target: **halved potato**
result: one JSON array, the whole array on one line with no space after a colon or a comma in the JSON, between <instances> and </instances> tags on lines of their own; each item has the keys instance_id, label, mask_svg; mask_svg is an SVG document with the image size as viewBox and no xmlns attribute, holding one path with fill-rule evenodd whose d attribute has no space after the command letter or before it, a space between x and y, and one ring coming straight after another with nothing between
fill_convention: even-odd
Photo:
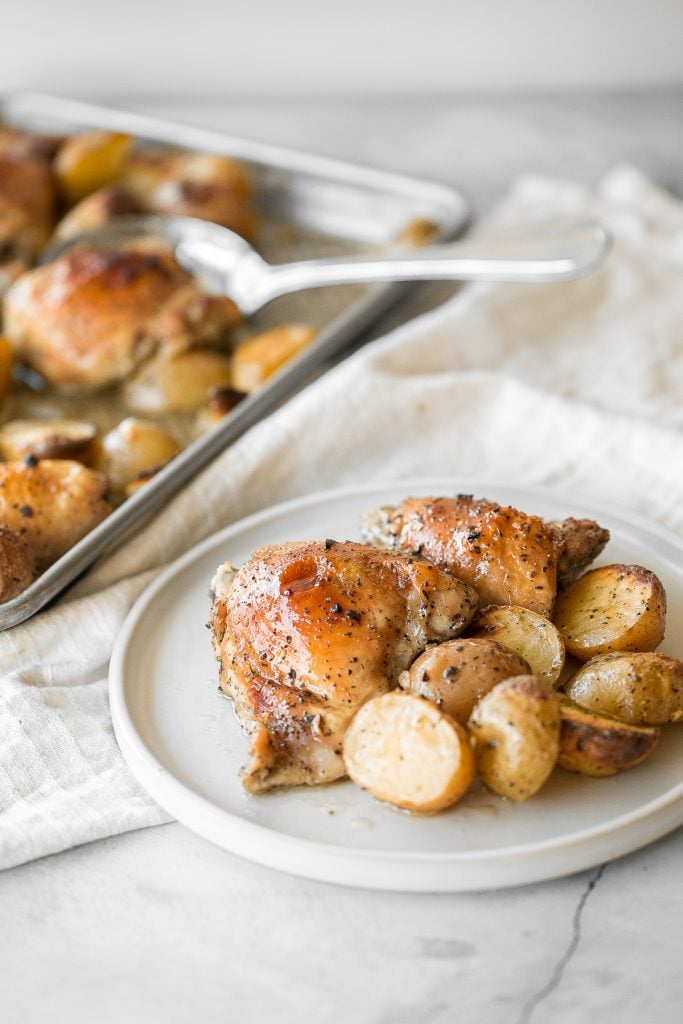
<instances>
[{"instance_id":1,"label":"halved potato","mask_svg":"<svg viewBox=\"0 0 683 1024\"><path fill-rule=\"evenodd\" d=\"M637 565L614 564L594 569L586 573L558 594L553 621L564 638L568 653L583 662L595 656L615 651L652 651L660 644L664 636L666 616L666 596L661 582L653 572Z\"/></svg>"},{"instance_id":2,"label":"halved potato","mask_svg":"<svg viewBox=\"0 0 683 1024\"><path fill-rule=\"evenodd\" d=\"M472 625L471 636L494 640L513 650L529 664L532 674L545 679L554 685L560 677L565 661L565 648L563 639L553 623L531 610L516 605L500 606L490 605L478 613Z\"/></svg>"},{"instance_id":3,"label":"halved potato","mask_svg":"<svg viewBox=\"0 0 683 1024\"><path fill-rule=\"evenodd\" d=\"M459 800L470 786L474 773L474 759L466 730L432 703L418 696L394 691L375 697L362 706L355 716L345 735L343 747L343 757L348 774L355 783L381 800L410 811L432 813L450 806Z\"/></svg>"},{"instance_id":4,"label":"halved potato","mask_svg":"<svg viewBox=\"0 0 683 1024\"><path fill-rule=\"evenodd\" d=\"M600 714L606 714L633 725L660 725L670 722L683 721L683 663L677 659L658 653L611 653L594 658L580 669L568 682L565 688L566 696L581 706Z\"/></svg>"},{"instance_id":5,"label":"halved potato","mask_svg":"<svg viewBox=\"0 0 683 1024\"><path fill-rule=\"evenodd\" d=\"M466 723L476 702L486 693L502 680L512 676L529 674L530 667L527 661L508 647L491 639L476 638L450 640L427 648L399 678L399 685L406 690L428 698L459 722Z\"/></svg>"},{"instance_id":6,"label":"halved potato","mask_svg":"<svg viewBox=\"0 0 683 1024\"><path fill-rule=\"evenodd\" d=\"M311 343L317 333L313 327L305 325L282 325L248 339L237 348L233 360L233 384L237 389L249 393L253 391L291 359Z\"/></svg>"},{"instance_id":7,"label":"halved potato","mask_svg":"<svg viewBox=\"0 0 683 1024\"><path fill-rule=\"evenodd\" d=\"M93 131L82 134L71 136L60 146L53 165L60 190L68 204L74 204L86 196L120 177L134 141L130 135L118 132Z\"/></svg>"},{"instance_id":8,"label":"halved potato","mask_svg":"<svg viewBox=\"0 0 683 1024\"><path fill-rule=\"evenodd\" d=\"M227 355L208 349L195 349L174 356L158 355L142 365L125 386L125 397L130 408L137 412L154 414L194 410L206 404L211 388L230 386L232 381L232 361Z\"/></svg>"},{"instance_id":9,"label":"halved potato","mask_svg":"<svg viewBox=\"0 0 683 1024\"><path fill-rule=\"evenodd\" d=\"M96 427L87 421L67 420L12 420L0 427L0 452L5 460L18 460L32 455L38 458L59 459L71 459L91 466L97 455L97 434Z\"/></svg>"},{"instance_id":10,"label":"halved potato","mask_svg":"<svg viewBox=\"0 0 683 1024\"><path fill-rule=\"evenodd\" d=\"M247 396L245 392L229 387L212 387L209 391L209 402L207 407L199 411L196 425L199 432L207 430L223 419Z\"/></svg>"},{"instance_id":11,"label":"halved potato","mask_svg":"<svg viewBox=\"0 0 683 1024\"><path fill-rule=\"evenodd\" d=\"M557 762L561 767L587 776L598 777L609 776L642 763L654 749L660 736L660 728L630 725L607 715L592 713L564 699L561 704L560 750Z\"/></svg>"},{"instance_id":12,"label":"halved potato","mask_svg":"<svg viewBox=\"0 0 683 1024\"><path fill-rule=\"evenodd\" d=\"M558 694L547 681L535 676L518 676L499 683L477 703L467 724L474 741L477 771L487 787L496 794L515 801L523 801L534 795L549 777L556 763L559 750L560 722L560 700Z\"/></svg>"},{"instance_id":13,"label":"halved potato","mask_svg":"<svg viewBox=\"0 0 683 1024\"><path fill-rule=\"evenodd\" d=\"M27 588L35 577L35 560L30 546L22 535L4 526L0 526L0 603L6 602Z\"/></svg>"},{"instance_id":14,"label":"halved potato","mask_svg":"<svg viewBox=\"0 0 683 1024\"><path fill-rule=\"evenodd\" d=\"M153 422L130 417L125 419L103 438L103 451L98 467L105 472L109 480L110 491L119 498L125 495L129 487L137 478L144 482L148 479L180 451L182 447L171 434Z\"/></svg>"}]
</instances>

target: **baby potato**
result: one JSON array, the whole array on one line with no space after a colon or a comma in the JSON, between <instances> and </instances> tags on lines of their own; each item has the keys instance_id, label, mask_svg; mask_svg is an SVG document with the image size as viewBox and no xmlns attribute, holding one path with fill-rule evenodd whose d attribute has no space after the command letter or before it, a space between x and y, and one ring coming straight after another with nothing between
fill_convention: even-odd
<instances>
[{"instance_id":1,"label":"baby potato","mask_svg":"<svg viewBox=\"0 0 683 1024\"><path fill-rule=\"evenodd\" d=\"M399 678L399 684L403 689L427 698L432 701L457 721L466 723L476 702L499 682L512 676L530 674L530 667L527 661L513 650L494 640L481 638L469 638L448 641L427 648Z\"/></svg>"},{"instance_id":2,"label":"baby potato","mask_svg":"<svg viewBox=\"0 0 683 1024\"><path fill-rule=\"evenodd\" d=\"M599 714L606 714L632 725L660 725L670 722L683 721L683 663L677 659L658 653L645 652L641 653L611 653L594 658L580 669L568 682L565 688L566 696L577 704Z\"/></svg>"},{"instance_id":3,"label":"baby potato","mask_svg":"<svg viewBox=\"0 0 683 1024\"><path fill-rule=\"evenodd\" d=\"M568 701L561 701L560 746L558 764L565 769L592 777L605 777L640 764L652 753L659 739L660 729L656 727L636 726L621 722L611 716L594 714Z\"/></svg>"},{"instance_id":4,"label":"baby potato","mask_svg":"<svg viewBox=\"0 0 683 1024\"><path fill-rule=\"evenodd\" d=\"M237 348L233 358L233 384L237 389L249 393L253 391L291 359L311 343L317 333L313 327L304 325L282 325L248 339Z\"/></svg>"},{"instance_id":5,"label":"baby potato","mask_svg":"<svg viewBox=\"0 0 683 1024\"><path fill-rule=\"evenodd\" d=\"M74 204L98 189L109 184L121 176L134 140L130 135L118 132L93 131L69 137L60 147L55 158L53 166L60 191L69 205Z\"/></svg>"},{"instance_id":6,"label":"baby potato","mask_svg":"<svg viewBox=\"0 0 683 1024\"><path fill-rule=\"evenodd\" d=\"M20 534L4 526L0 526L0 603L6 602L27 588L35 577L35 561L29 544Z\"/></svg>"},{"instance_id":7,"label":"baby potato","mask_svg":"<svg viewBox=\"0 0 683 1024\"><path fill-rule=\"evenodd\" d=\"M356 714L344 737L343 756L348 775L360 787L367 790L380 800L413 812L433 813L451 806L463 796L471 784L474 773L474 759L466 730L432 703L415 695L394 691L376 697L364 704Z\"/></svg>"},{"instance_id":8,"label":"baby potato","mask_svg":"<svg viewBox=\"0 0 683 1024\"><path fill-rule=\"evenodd\" d=\"M477 771L485 784L492 792L514 801L524 801L535 794L551 774L558 757L560 730L560 698L548 681L535 676L518 676L499 683L479 701L473 711L468 724L470 733L474 740Z\"/></svg>"},{"instance_id":9,"label":"baby potato","mask_svg":"<svg viewBox=\"0 0 683 1024\"><path fill-rule=\"evenodd\" d=\"M565 649L564 642L558 630L551 622L535 612L520 606L511 605L505 606L490 605L478 613L474 621L471 633L471 637L484 637L496 641L513 650L529 664L532 674L540 677L554 685L560 677L565 661Z\"/></svg>"},{"instance_id":10,"label":"baby potato","mask_svg":"<svg viewBox=\"0 0 683 1024\"><path fill-rule=\"evenodd\" d=\"M129 406L136 412L154 414L194 410L206 404L210 389L217 387L229 387L232 382L232 361L227 355L208 349L195 349L173 356L159 355L146 362L130 379L125 386L125 398Z\"/></svg>"},{"instance_id":11,"label":"baby potato","mask_svg":"<svg viewBox=\"0 0 683 1024\"><path fill-rule=\"evenodd\" d=\"M18 460L31 455L41 458L56 459L71 459L91 466L97 454L97 432L94 425L87 422L72 420L13 420L0 427L0 452L5 460Z\"/></svg>"},{"instance_id":12,"label":"baby potato","mask_svg":"<svg viewBox=\"0 0 683 1024\"><path fill-rule=\"evenodd\" d=\"M125 419L103 438L103 450L98 466L108 476L111 493L120 498L135 489L131 484L138 480L145 482L181 450L181 446L171 434L153 422L130 417Z\"/></svg>"},{"instance_id":13,"label":"baby potato","mask_svg":"<svg viewBox=\"0 0 683 1024\"><path fill-rule=\"evenodd\" d=\"M666 596L661 582L654 573L638 565L615 564L594 569L586 573L558 594L554 618L555 624L564 638L567 651L578 660L587 661L594 656L615 651L652 651L660 644L664 636L666 613Z\"/></svg>"},{"instance_id":14,"label":"baby potato","mask_svg":"<svg viewBox=\"0 0 683 1024\"><path fill-rule=\"evenodd\" d=\"M247 397L246 393L230 387L214 387L209 390L209 402L207 407L199 411L197 415L196 426L198 433L203 433L225 418L243 399Z\"/></svg>"}]
</instances>

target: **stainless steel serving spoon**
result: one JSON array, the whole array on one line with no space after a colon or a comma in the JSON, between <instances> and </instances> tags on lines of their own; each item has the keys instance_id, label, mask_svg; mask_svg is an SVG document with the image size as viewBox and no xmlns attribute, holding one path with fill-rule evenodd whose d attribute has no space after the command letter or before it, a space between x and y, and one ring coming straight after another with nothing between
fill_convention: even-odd
<instances>
[{"instance_id":1,"label":"stainless steel serving spoon","mask_svg":"<svg viewBox=\"0 0 683 1024\"><path fill-rule=\"evenodd\" d=\"M40 262L48 262L77 243L113 246L148 234L160 238L171 246L179 263L216 291L230 296L245 315L252 314L275 298L293 292L332 285L445 280L511 282L548 282L574 279L588 275L600 264L611 244L607 231L595 221L566 221L531 236L478 237L444 245L390 252L385 255L318 259L273 265L265 261L247 241L227 228L191 217L145 215L118 217L95 231L83 233L46 251Z\"/></svg>"}]
</instances>

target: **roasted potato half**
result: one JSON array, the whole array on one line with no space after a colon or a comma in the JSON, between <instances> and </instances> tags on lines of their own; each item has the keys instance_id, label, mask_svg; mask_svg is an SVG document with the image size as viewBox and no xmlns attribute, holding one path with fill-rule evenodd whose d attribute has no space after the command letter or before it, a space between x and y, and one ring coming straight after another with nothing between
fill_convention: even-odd
<instances>
[{"instance_id":1,"label":"roasted potato half","mask_svg":"<svg viewBox=\"0 0 683 1024\"><path fill-rule=\"evenodd\" d=\"M661 582L653 572L637 565L614 564L594 569L586 573L558 594L554 618L555 624L564 638L567 651L578 660L587 661L594 656L619 651L652 651L660 644L664 636L666 616L666 596Z\"/></svg>"},{"instance_id":2,"label":"roasted potato half","mask_svg":"<svg viewBox=\"0 0 683 1024\"><path fill-rule=\"evenodd\" d=\"M180 451L181 446L171 434L153 422L129 417L124 420L103 438L103 448L98 467L107 474L111 493L119 498L135 489L131 485L138 480L144 483L148 479Z\"/></svg>"},{"instance_id":3,"label":"roasted potato half","mask_svg":"<svg viewBox=\"0 0 683 1024\"><path fill-rule=\"evenodd\" d=\"M188 411L198 409L207 403L211 389L229 387L232 380L232 364L229 356L213 350L196 349L174 356L158 355L142 365L125 386L126 402L133 411L148 414L155 414Z\"/></svg>"},{"instance_id":4,"label":"roasted potato half","mask_svg":"<svg viewBox=\"0 0 683 1024\"><path fill-rule=\"evenodd\" d=\"M479 612L473 623L470 636L494 640L514 651L529 664L532 674L540 677L554 685L560 677L565 661L565 649L564 642L558 630L551 622L535 612L520 606L497 606L491 605Z\"/></svg>"},{"instance_id":5,"label":"roasted potato half","mask_svg":"<svg viewBox=\"0 0 683 1024\"><path fill-rule=\"evenodd\" d=\"M344 736L343 757L348 774L354 782L380 800L413 812L433 813L451 806L463 796L471 784L474 773L474 759L466 729L430 702L416 695L394 691L374 698L361 706Z\"/></svg>"},{"instance_id":6,"label":"roasted potato half","mask_svg":"<svg viewBox=\"0 0 683 1024\"><path fill-rule=\"evenodd\" d=\"M133 144L133 138L125 133L101 131L93 131L70 137L60 146L53 165L59 188L67 203L71 205L81 200L89 194L119 178L123 171L128 154Z\"/></svg>"},{"instance_id":7,"label":"roasted potato half","mask_svg":"<svg viewBox=\"0 0 683 1024\"><path fill-rule=\"evenodd\" d=\"M613 653L596 657L578 671L568 682L565 688L566 696L577 704L599 714L606 714L633 725L660 725L670 722L683 721L683 663L677 659L658 653L645 652L641 653Z\"/></svg>"},{"instance_id":8,"label":"roasted potato half","mask_svg":"<svg viewBox=\"0 0 683 1024\"><path fill-rule=\"evenodd\" d=\"M530 667L527 661L508 647L489 638L471 638L454 640L431 646L417 658L408 671L401 674L399 684L403 689L427 698L436 704L460 723L466 723L474 706L479 699L501 681L512 676L529 674Z\"/></svg>"},{"instance_id":9,"label":"roasted potato half","mask_svg":"<svg viewBox=\"0 0 683 1024\"><path fill-rule=\"evenodd\" d=\"M311 343L316 334L315 328L305 325L281 325L247 340L238 347L234 355L233 366L233 384L237 389L249 393L253 391L291 359Z\"/></svg>"},{"instance_id":10,"label":"roasted potato half","mask_svg":"<svg viewBox=\"0 0 683 1024\"><path fill-rule=\"evenodd\" d=\"M504 680L495 686L476 705L469 720L468 726L475 745L476 766L481 779L492 792L514 801L523 801L534 795L549 777L556 763L559 751L560 723L560 699L553 687L540 677L526 675Z\"/></svg>"},{"instance_id":11,"label":"roasted potato half","mask_svg":"<svg viewBox=\"0 0 683 1024\"><path fill-rule=\"evenodd\" d=\"M97 455L98 445L96 427L91 423L74 420L13 420L0 427L0 454L8 461L21 459L32 455L38 458L59 459L71 459L91 466Z\"/></svg>"},{"instance_id":12,"label":"roasted potato half","mask_svg":"<svg viewBox=\"0 0 683 1024\"><path fill-rule=\"evenodd\" d=\"M568 701L562 700L561 706L560 746L558 764L565 769L592 777L605 777L635 766L643 762L655 748L660 735L660 729L656 727L630 725L609 716L592 713Z\"/></svg>"},{"instance_id":13,"label":"roasted potato half","mask_svg":"<svg viewBox=\"0 0 683 1024\"><path fill-rule=\"evenodd\" d=\"M35 577L35 561L30 545L20 534L4 526L0 526L0 603L6 602L20 593L28 587Z\"/></svg>"}]
</instances>

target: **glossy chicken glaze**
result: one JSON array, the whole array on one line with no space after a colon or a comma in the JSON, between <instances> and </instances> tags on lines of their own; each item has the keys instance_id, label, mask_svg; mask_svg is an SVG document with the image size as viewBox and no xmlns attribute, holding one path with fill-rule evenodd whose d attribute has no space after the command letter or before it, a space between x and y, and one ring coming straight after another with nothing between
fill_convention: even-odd
<instances>
[{"instance_id":1,"label":"glossy chicken glaze","mask_svg":"<svg viewBox=\"0 0 683 1024\"><path fill-rule=\"evenodd\" d=\"M216 653L220 661L220 686L234 700L236 712L251 741L250 762L244 772L244 785L250 792L261 792L275 786L327 782L345 775L340 743L355 711L372 696L396 687L399 675L429 643L459 637L473 616L477 602L476 592L433 565L410 556L382 551L354 542L318 541L285 544L258 549L233 578L231 567L223 567L216 576L211 623Z\"/></svg>"},{"instance_id":2,"label":"glossy chicken glaze","mask_svg":"<svg viewBox=\"0 0 683 1024\"><path fill-rule=\"evenodd\" d=\"M53 384L67 391L100 387L125 379L136 367L160 349L172 354L197 344L217 342L241 320L236 306L229 298L204 294L168 252L140 244L111 252L83 245L67 252L54 262L25 273L8 291L4 306L5 331L19 358Z\"/></svg>"},{"instance_id":3,"label":"glossy chicken glaze","mask_svg":"<svg viewBox=\"0 0 683 1024\"><path fill-rule=\"evenodd\" d=\"M364 518L363 533L366 540L384 547L419 554L452 573L477 590L481 605L519 605L551 618L558 585L558 568L564 578L572 578L578 566L587 564L600 553L610 535L590 520L567 520L563 523L548 524L538 517L528 515L514 508L460 494L454 498L408 498L395 508L386 507L369 511Z\"/></svg>"}]
</instances>

